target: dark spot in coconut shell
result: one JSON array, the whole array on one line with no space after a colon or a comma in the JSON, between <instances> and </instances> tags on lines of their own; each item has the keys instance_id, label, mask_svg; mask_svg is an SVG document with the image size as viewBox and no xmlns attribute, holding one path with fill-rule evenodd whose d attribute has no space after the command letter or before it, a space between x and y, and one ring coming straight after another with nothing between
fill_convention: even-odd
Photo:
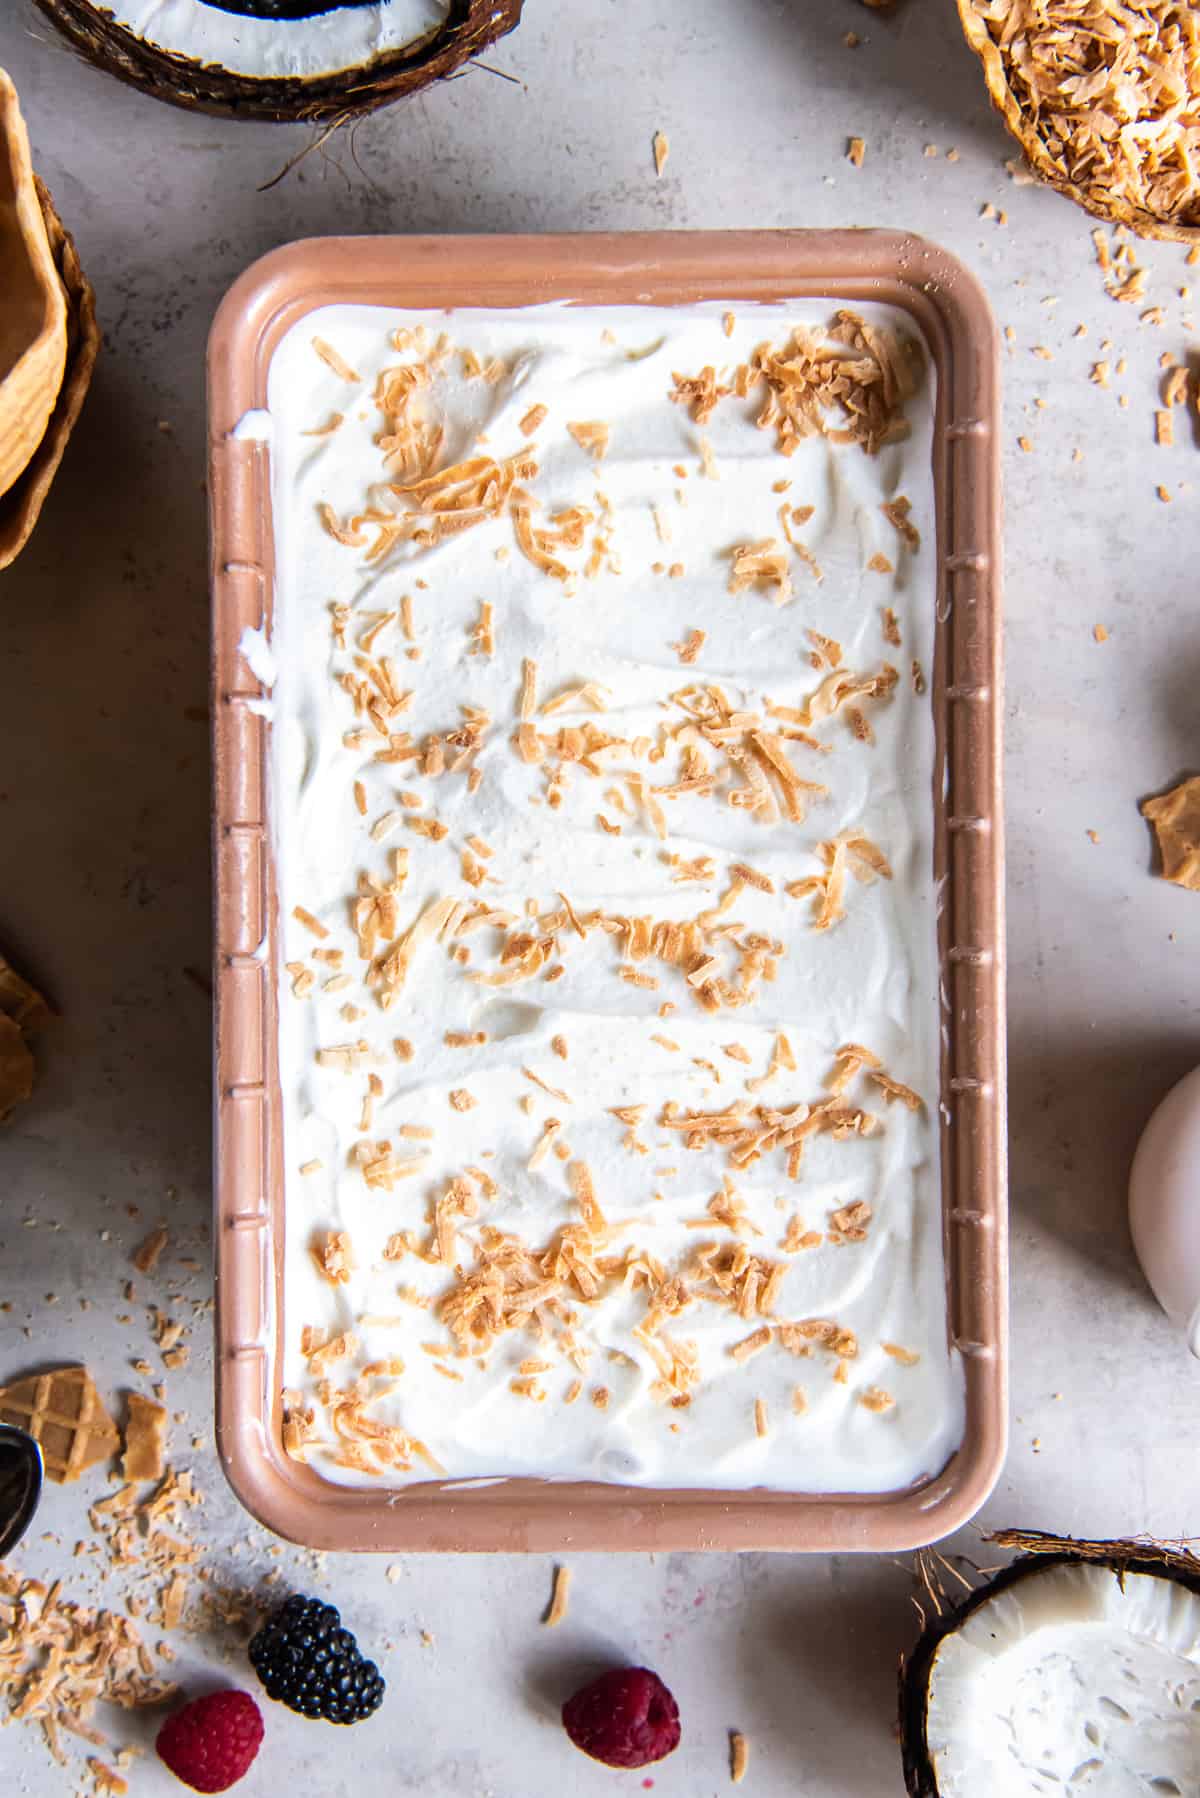
<instances>
[{"instance_id":1,"label":"dark spot in coconut shell","mask_svg":"<svg viewBox=\"0 0 1200 1798\"><path fill-rule=\"evenodd\" d=\"M336 11L374 4L379 0L203 0L204 4L224 12L267 21L295 22L317 17Z\"/></svg>"}]
</instances>

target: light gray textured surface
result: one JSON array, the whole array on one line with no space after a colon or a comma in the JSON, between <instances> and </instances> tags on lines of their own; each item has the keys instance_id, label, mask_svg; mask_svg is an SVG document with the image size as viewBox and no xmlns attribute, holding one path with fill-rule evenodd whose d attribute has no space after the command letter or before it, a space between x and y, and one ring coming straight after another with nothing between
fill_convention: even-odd
<instances>
[{"instance_id":1,"label":"light gray textured surface","mask_svg":"<svg viewBox=\"0 0 1200 1798\"><path fill-rule=\"evenodd\" d=\"M1015 339L1006 358L1014 1431L1008 1467L982 1521L1085 1533L1189 1534L1194 1518L1197 1372L1140 1282L1124 1224L1124 1180L1135 1136L1156 1098L1200 1056L1196 981L1200 899L1155 881L1137 800L1196 763L1200 624L1192 559L1196 447L1181 418L1175 449L1152 442L1158 354L1188 352L1188 270L1178 245L1140 248L1161 328L1105 296L1082 213L1004 173L1011 152L946 0L909 0L888 20L845 0L531 1L525 26L490 57L522 86L476 71L317 150L267 194L257 189L309 140L303 128L234 126L161 108L76 62L27 0L8 0L0 18L0 59L20 88L36 155L96 287L107 343L82 423L33 544L0 583L0 943L47 987L64 1016L43 1042L41 1091L1 1141L0 1375L49 1356L85 1356L114 1394L149 1347L145 1307L173 1289L201 1301L207 1274L178 1267L179 1255L206 1255L209 1184L208 1003L184 970L205 968L208 951L205 527L202 347L217 298L252 258L289 238L331 232L891 224L937 237L978 271ZM361 1785L364 1769L390 1792L529 1798L642 1789L567 1752L552 1711L574 1667L607 1650L658 1665L681 1698L688 1744L653 1776L661 1798L724 1791L726 1730L744 1728L755 1748L747 1789L766 1798L890 1798L902 1788L891 1729L894 1662L913 1635L910 1569L884 1560L680 1557L579 1562L570 1621L556 1636L538 1631L551 1570L545 1561L407 1561L394 1585L378 1561L304 1564L297 1577L342 1602L366 1644L387 1640L388 1708L353 1738L271 1713L269 1743L246 1798L294 1778L325 1798ZM263 1535L247 1528L208 1451L187 1452L192 1433L210 1436L207 1319L196 1316L190 1368L169 1378L170 1404L191 1414L173 1436L207 1494L203 1530L215 1564L269 1567ZM52 1491L43 1517L66 1547L32 1541L20 1564L89 1583L67 1556L84 1523L80 1492ZM0 1767L24 1792L74 1792L29 1731L0 1734ZM128 1250L161 1218L173 1233L164 1268L122 1303ZM137 1794L179 1791L153 1764L134 1774ZM1128 365L1107 392L1087 381L1094 359ZM656 181L649 147L656 127L668 133L672 157ZM848 134L868 140L861 172L843 159ZM1007 211L1007 224L980 218L985 201ZM971 1531L957 1545L986 1561Z\"/></svg>"}]
</instances>

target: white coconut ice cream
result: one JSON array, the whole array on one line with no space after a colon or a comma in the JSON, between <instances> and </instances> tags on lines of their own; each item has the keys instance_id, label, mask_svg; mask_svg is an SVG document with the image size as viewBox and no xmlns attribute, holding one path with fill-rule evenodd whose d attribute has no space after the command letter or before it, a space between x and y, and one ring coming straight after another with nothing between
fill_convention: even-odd
<instances>
[{"instance_id":1,"label":"white coconut ice cream","mask_svg":"<svg viewBox=\"0 0 1200 1798\"><path fill-rule=\"evenodd\" d=\"M268 379L277 585L269 646L248 643L256 669L274 674L269 806L279 885L279 1074L284 1115L284 1361L289 1449L338 1482L535 1475L677 1486L883 1493L941 1469L962 1433L961 1371L947 1340L937 1131L939 1023L932 852L934 737L927 683L934 633L933 375L902 314L865 307L870 341L915 381L875 454L855 442L836 403L784 453L763 380L739 396L759 345L785 346L797 326L879 392L864 337L826 338L836 300L765 306L601 309L566 306L429 315L340 305L308 315L276 349Z\"/></svg>"}]
</instances>

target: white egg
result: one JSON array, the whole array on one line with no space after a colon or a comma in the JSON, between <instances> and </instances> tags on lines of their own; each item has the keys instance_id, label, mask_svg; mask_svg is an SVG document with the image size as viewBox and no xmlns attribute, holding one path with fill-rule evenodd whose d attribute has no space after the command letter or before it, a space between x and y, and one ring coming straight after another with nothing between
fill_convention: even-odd
<instances>
[{"instance_id":1,"label":"white egg","mask_svg":"<svg viewBox=\"0 0 1200 1798\"><path fill-rule=\"evenodd\" d=\"M1200 1067L1180 1081L1157 1106L1141 1138L1132 1164L1129 1186L1130 1221L1135 1247L1147 1280L1164 1310L1185 1334L1191 1352L1200 1357Z\"/></svg>"}]
</instances>

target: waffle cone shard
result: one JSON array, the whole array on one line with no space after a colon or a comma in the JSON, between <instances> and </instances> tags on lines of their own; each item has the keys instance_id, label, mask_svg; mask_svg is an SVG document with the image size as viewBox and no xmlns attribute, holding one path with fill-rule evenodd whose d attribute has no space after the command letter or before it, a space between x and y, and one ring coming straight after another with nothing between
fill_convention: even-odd
<instances>
[{"instance_id":1,"label":"waffle cone shard","mask_svg":"<svg viewBox=\"0 0 1200 1798\"><path fill-rule=\"evenodd\" d=\"M41 1446L46 1475L60 1484L74 1481L88 1468L111 1458L120 1447L119 1433L86 1367L70 1366L20 1380L0 1390L0 1420L26 1430Z\"/></svg>"}]
</instances>

